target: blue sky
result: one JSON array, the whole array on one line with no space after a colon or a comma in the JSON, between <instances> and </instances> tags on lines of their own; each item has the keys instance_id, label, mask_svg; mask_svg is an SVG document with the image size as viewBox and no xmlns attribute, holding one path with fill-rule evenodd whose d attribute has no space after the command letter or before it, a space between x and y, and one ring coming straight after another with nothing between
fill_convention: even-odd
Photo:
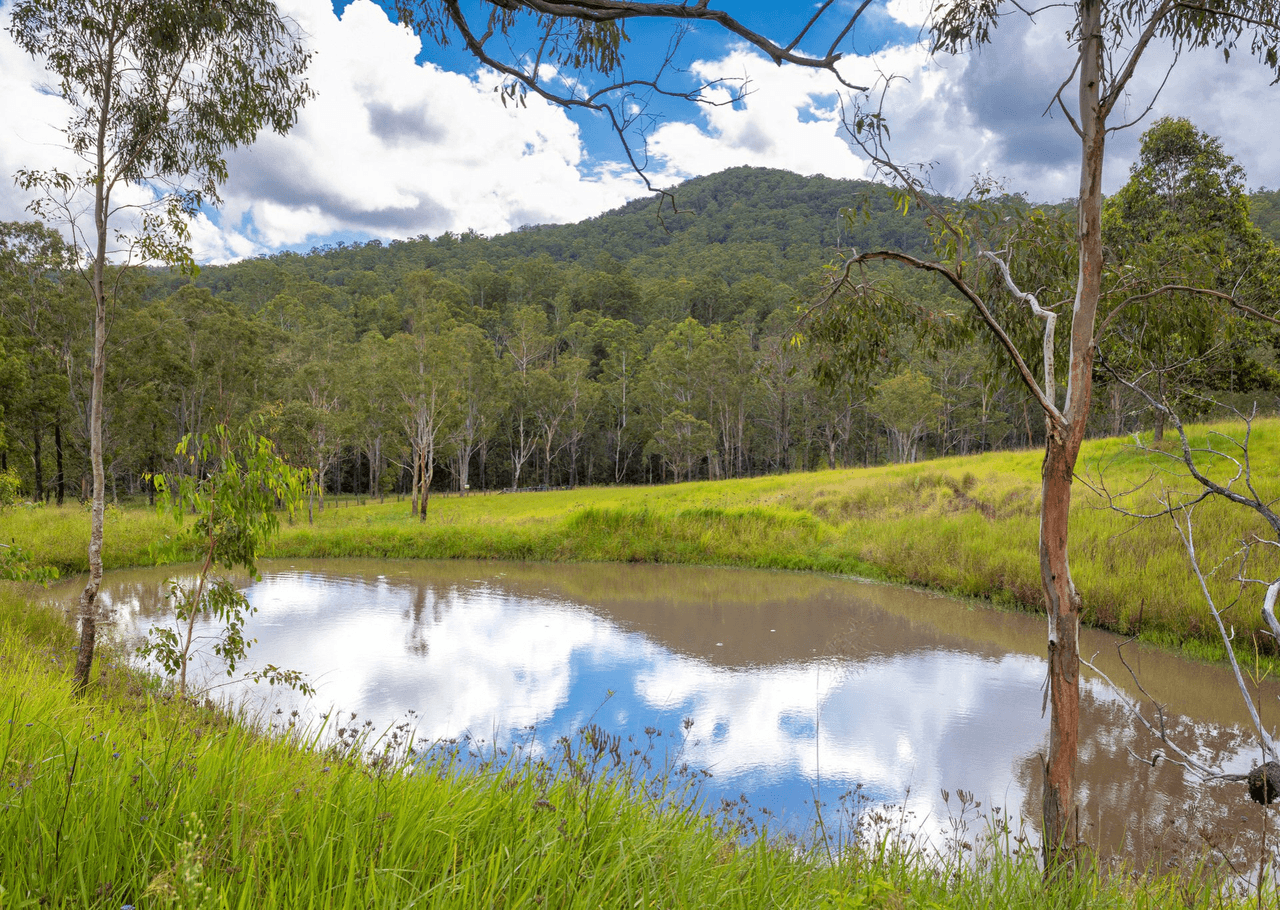
<instances>
[{"instance_id":1,"label":"blue sky","mask_svg":"<svg viewBox=\"0 0 1280 910\"><path fill-rule=\"evenodd\" d=\"M577 222L643 194L644 187L623 161L620 146L599 116L574 115L536 100L522 110L503 109L494 93L497 75L479 68L461 48L425 43L394 23L374 0L277 0L305 33L315 54L309 78L317 93L288 137L264 136L252 147L231 154L222 211L208 213L192 226L197 261L217 262L336 241L388 240L472 229L492 235L527 223ZM853 83L871 83L888 73L896 77L886 97L897 160L922 164L936 190L962 195L976 176L991 176L1036 201L1058 201L1076 194L1079 147L1061 114L1045 113L1054 92L1072 70L1062 11L1050 7L1034 17L1009 16L990 47L962 57L931 57L919 39L930 0L875 0L844 50L841 72ZM744 164L843 178L871 176L866 162L848 146L840 121L839 86L829 75L793 66L778 67L716 28L702 25L685 39L679 61L690 85L720 77L748 78L752 92L743 103L724 107L663 102L648 134L648 175L659 186ZM1280 147L1260 125L1276 121L1277 89L1269 86L1266 71L1239 53L1228 68L1218 53L1184 54L1144 124L1165 114L1186 116L1215 136L1246 169L1251 187L1280 185ZM54 165L75 166L58 141L66 110L41 87L47 76L0 32L0 90L5 116L0 132L0 174ZM815 6L746 0L719 0L718 4L764 34L790 39ZM668 24L640 23L628 27L627 74L647 73L667 46ZM1141 126L1110 137L1106 190L1121 186L1138 148ZM1172 55L1160 52L1150 56L1132 88L1129 114L1138 116L1158 86ZM25 195L8 180L0 182L0 219L25 218ZM801 47L826 50L820 33Z\"/></svg>"}]
</instances>

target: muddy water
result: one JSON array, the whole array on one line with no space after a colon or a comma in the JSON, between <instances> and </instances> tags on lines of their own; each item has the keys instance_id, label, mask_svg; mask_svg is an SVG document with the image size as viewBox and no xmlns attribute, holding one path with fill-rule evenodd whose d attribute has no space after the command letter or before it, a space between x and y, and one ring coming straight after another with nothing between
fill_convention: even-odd
<instances>
[{"instance_id":1,"label":"muddy water","mask_svg":"<svg viewBox=\"0 0 1280 910\"><path fill-rule=\"evenodd\" d=\"M840 795L856 787L871 801L904 807L908 827L936 841L944 839L958 810L957 790L1034 825L1047 726L1041 712L1045 674L1043 621L911 590L801 574L648 566L343 561L266 563L247 595L259 611L248 625L254 665L270 663L307 672L319 692L309 703L286 702L310 719L333 707L384 726L413 714L419 741L469 736L499 745L522 740L536 753L589 722L643 741L659 729L659 749L712 773L702 790L710 803L744 794L752 805L766 807L795 832L812 825L815 797L835 816ZM1117 638L1086 633L1082 647L1121 687L1119 692L1095 677L1083 684L1080 784L1080 834L1089 843L1161 863L1187 846L1249 837L1262 818L1237 785L1199 785L1174 764L1143 761L1154 746L1125 715L1119 699L1141 697L1116 657ZM1247 717L1228 672L1130 646L1125 651L1148 693L1167 707L1166 725L1201 757L1230 771L1246 770L1258 757L1244 728ZM163 617L164 571L111 573L103 586L126 638ZM1259 692L1264 719L1280 716L1274 684ZM279 690L239 692L242 699L279 697Z\"/></svg>"}]
</instances>

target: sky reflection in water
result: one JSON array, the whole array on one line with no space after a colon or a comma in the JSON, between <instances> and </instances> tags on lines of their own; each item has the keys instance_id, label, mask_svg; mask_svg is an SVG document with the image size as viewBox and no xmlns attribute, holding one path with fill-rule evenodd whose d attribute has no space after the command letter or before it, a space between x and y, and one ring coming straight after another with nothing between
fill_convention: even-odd
<instances>
[{"instance_id":1,"label":"sky reflection in water","mask_svg":"<svg viewBox=\"0 0 1280 910\"><path fill-rule=\"evenodd\" d=\"M942 788L971 790L982 802L1033 818L1047 725L1041 716L1043 623L894 587L780 573L642 566L535 566L483 563L329 563L265 563L248 596L259 611L248 625L254 665L273 663L307 672L319 692L303 714L313 719L331 706L387 726L414 710L419 741L474 737L496 745L526 740L537 753L590 722L643 743L646 727L662 730L661 749L713 774L702 786L709 804L743 794L801 832L810 825L815 795L833 806L840 794L858 785L873 800L907 805L920 831L936 838L947 828ZM1081 787L1083 818L1105 842L1137 849L1204 794L1189 791L1181 773L1146 769L1128 756L1128 745L1141 750L1110 689L1096 681L1085 684ZM160 609L161 572L109 575L107 589L126 635L146 627ZM1178 663L1166 655L1137 655L1148 688L1184 690L1169 700L1195 708L1206 684L1222 685L1217 669ZM1238 752L1245 739L1228 725L1238 719L1230 712L1179 721L1208 754ZM1195 818L1231 815L1230 801L1208 808L1197 803ZM1249 766L1248 753L1227 760L1232 770ZM1230 704L1230 689L1216 703Z\"/></svg>"}]
</instances>

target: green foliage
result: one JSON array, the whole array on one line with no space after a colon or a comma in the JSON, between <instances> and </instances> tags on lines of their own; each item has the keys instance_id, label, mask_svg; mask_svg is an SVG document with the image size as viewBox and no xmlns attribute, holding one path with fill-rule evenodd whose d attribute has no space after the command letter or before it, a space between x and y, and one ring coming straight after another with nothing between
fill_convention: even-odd
<instances>
[{"instance_id":1,"label":"green foliage","mask_svg":"<svg viewBox=\"0 0 1280 910\"><path fill-rule=\"evenodd\" d=\"M1117 2L1100 2L1100 35L1113 53L1124 50L1134 33L1147 29L1175 54L1196 49L1211 48L1222 53L1227 60L1238 47L1243 47L1280 79L1280 30L1275 26L1277 7L1274 0L1208 6L1173 3L1153 3L1146 0L1121 0ZM998 0L957 0L939 5L938 14L929 25L936 47L947 53L961 53L988 43L1009 5ZM1082 40L1077 32L1069 36L1076 45Z\"/></svg>"},{"instance_id":2,"label":"green foliage","mask_svg":"<svg viewBox=\"0 0 1280 910\"><path fill-rule=\"evenodd\" d=\"M60 577L57 567L34 564L31 552L15 543L0 544L0 581L9 581L32 582L46 586Z\"/></svg>"},{"instance_id":3,"label":"green foliage","mask_svg":"<svg viewBox=\"0 0 1280 910\"><path fill-rule=\"evenodd\" d=\"M1176 240L1182 245L1199 246L1209 252L1217 252L1227 235L1243 236L1250 226L1248 205L1244 194L1245 172L1223 149L1221 141L1200 131L1186 118L1161 118L1143 134L1139 158L1131 168L1129 181L1109 201L1111 241L1127 247L1140 243L1155 243L1165 239Z\"/></svg>"},{"instance_id":4,"label":"green foliage","mask_svg":"<svg viewBox=\"0 0 1280 910\"><path fill-rule=\"evenodd\" d=\"M1101 347L1108 365L1125 375L1150 377L1152 394L1191 418L1203 414L1203 401L1217 389L1235 385L1235 374L1246 369L1243 346L1233 340L1242 335L1258 343L1271 334L1233 314L1226 302L1195 289L1229 295L1240 301L1264 300L1269 307L1279 281L1275 249L1251 222L1243 169L1223 150L1219 140L1200 131L1186 119L1163 118L1143 134L1139 160L1132 166L1130 179L1104 208L1104 235L1116 260L1110 306L1120 310L1111 317L1113 333ZM1173 285L1186 290L1162 291ZM1254 384L1266 385L1260 375Z\"/></svg>"},{"instance_id":5,"label":"green foliage","mask_svg":"<svg viewBox=\"0 0 1280 910\"><path fill-rule=\"evenodd\" d=\"M928 377L915 370L907 370L876 385L872 408L890 430L897 462L912 462L916 460L918 442L932 423L936 422L942 409L942 398L934 389Z\"/></svg>"},{"instance_id":6,"label":"green foliage","mask_svg":"<svg viewBox=\"0 0 1280 910\"><path fill-rule=\"evenodd\" d=\"M17 501L22 486L21 479L15 470L0 471L0 509L13 505Z\"/></svg>"},{"instance_id":7,"label":"green foliage","mask_svg":"<svg viewBox=\"0 0 1280 910\"><path fill-rule=\"evenodd\" d=\"M881 377L894 375L910 359L953 348L969 336L964 322L956 315L957 305L938 285L919 281L919 276L888 266L878 268L862 265L842 268L834 265L828 269L828 282L821 307L809 323L803 339L814 343L817 360L813 370L818 381L828 386L842 385L864 393ZM910 346L899 343L903 338L911 338Z\"/></svg>"},{"instance_id":8,"label":"green foliage","mask_svg":"<svg viewBox=\"0 0 1280 910\"><path fill-rule=\"evenodd\" d=\"M229 569L241 567L252 574L256 572L256 559L268 539L280 528L279 507L287 509L291 517L303 495L309 472L288 466L276 453L273 442L250 431L233 431L222 423L209 433L185 436L175 452L194 473L155 477L160 509L169 511L177 522L184 522L189 509L195 516L185 538L213 566Z\"/></svg>"},{"instance_id":9,"label":"green foliage","mask_svg":"<svg viewBox=\"0 0 1280 910\"><path fill-rule=\"evenodd\" d=\"M188 508L195 516L182 541L200 554L201 566L193 585L171 582L169 598L174 607L177 628L152 627L138 653L157 662L168 675L177 676L180 690L186 692L189 661L193 652L195 624L200 617L210 617L222 626L212 650L232 676L253 642L244 637L244 621L255 611L238 587L215 571L242 568L254 576L259 553L279 527L278 509L283 506L291 515L304 494L309 472L292 468L277 456L272 442L250 431L232 432L224 423L208 434L184 437L176 452L195 473L153 478L160 496L159 506L181 523ZM280 675L267 674L271 682L281 681L309 692L311 688L295 674Z\"/></svg>"},{"instance_id":10,"label":"green foliage","mask_svg":"<svg viewBox=\"0 0 1280 910\"><path fill-rule=\"evenodd\" d=\"M34 563L32 553L27 549L12 541L8 544L0 543L0 581L25 581L46 585L60 576L57 567ZM21 485L21 480L15 471L0 471L0 513L17 501Z\"/></svg>"}]
</instances>

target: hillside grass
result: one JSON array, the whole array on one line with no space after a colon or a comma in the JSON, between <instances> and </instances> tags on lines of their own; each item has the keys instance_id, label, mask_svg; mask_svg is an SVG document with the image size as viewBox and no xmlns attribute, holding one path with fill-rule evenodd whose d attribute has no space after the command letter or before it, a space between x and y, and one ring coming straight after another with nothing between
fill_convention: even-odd
<instances>
[{"instance_id":1,"label":"hillside grass","mask_svg":"<svg viewBox=\"0 0 1280 910\"><path fill-rule=\"evenodd\" d=\"M648 487L601 487L559 491L433 496L425 523L410 517L408 501L331 500L309 526L304 513L285 525L268 555L281 557L466 558L545 561L597 561L700 564L814 571L909 583L1025 610L1041 609L1037 550L1041 452L1019 451L889 466ZM1138 520L1109 509L1108 490L1133 512L1157 512L1160 497L1195 490L1173 461L1118 439L1086 442L1079 462L1073 502L1070 556L1086 623L1211 660L1225 656L1182 543L1168 518ZM1274 645L1261 636L1260 591L1235 584L1241 541L1268 531L1252 512L1223 502L1205 502L1192 513L1199 554L1220 607L1238 601L1228 614L1241 647L1274 653ZM0 515L0 540L14 539L64 572L84 571L88 529L87 512L78 507L13 508ZM104 555L107 568L177 561L190 557L165 543L177 530L171 519L138 505L109 508ZM1280 494L1280 420L1255 422L1251 443L1255 482L1264 493ZM1280 575L1280 554L1265 548L1248 566L1252 578ZM1241 425L1194 427L1193 442L1202 446L1214 434L1241 435Z\"/></svg>"},{"instance_id":2,"label":"hillside grass","mask_svg":"<svg viewBox=\"0 0 1280 910\"><path fill-rule=\"evenodd\" d=\"M445 759L419 765L395 759L406 744L403 730L361 741L349 735L325 749L303 735L264 735L252 722L168 696L106 653L106 672L79 698L70 689L71 632L55 611L33 606L10 584L0 593L0 908L295 910L302 908L806 908L1137 908L1254 906L1252 898L1237 898L1208 867L1145 876L1087 861L1078 872L1044 883L1033 852L1010 841L997 826L965 832L951 844L919 845L904 830L860 839L839 853L766 837L744 839L730 818L703 817L683 792L640 781L625 754L629 748L598 731L584 734L547 762L476 770Z\"/></svg>"}]
</instances>

